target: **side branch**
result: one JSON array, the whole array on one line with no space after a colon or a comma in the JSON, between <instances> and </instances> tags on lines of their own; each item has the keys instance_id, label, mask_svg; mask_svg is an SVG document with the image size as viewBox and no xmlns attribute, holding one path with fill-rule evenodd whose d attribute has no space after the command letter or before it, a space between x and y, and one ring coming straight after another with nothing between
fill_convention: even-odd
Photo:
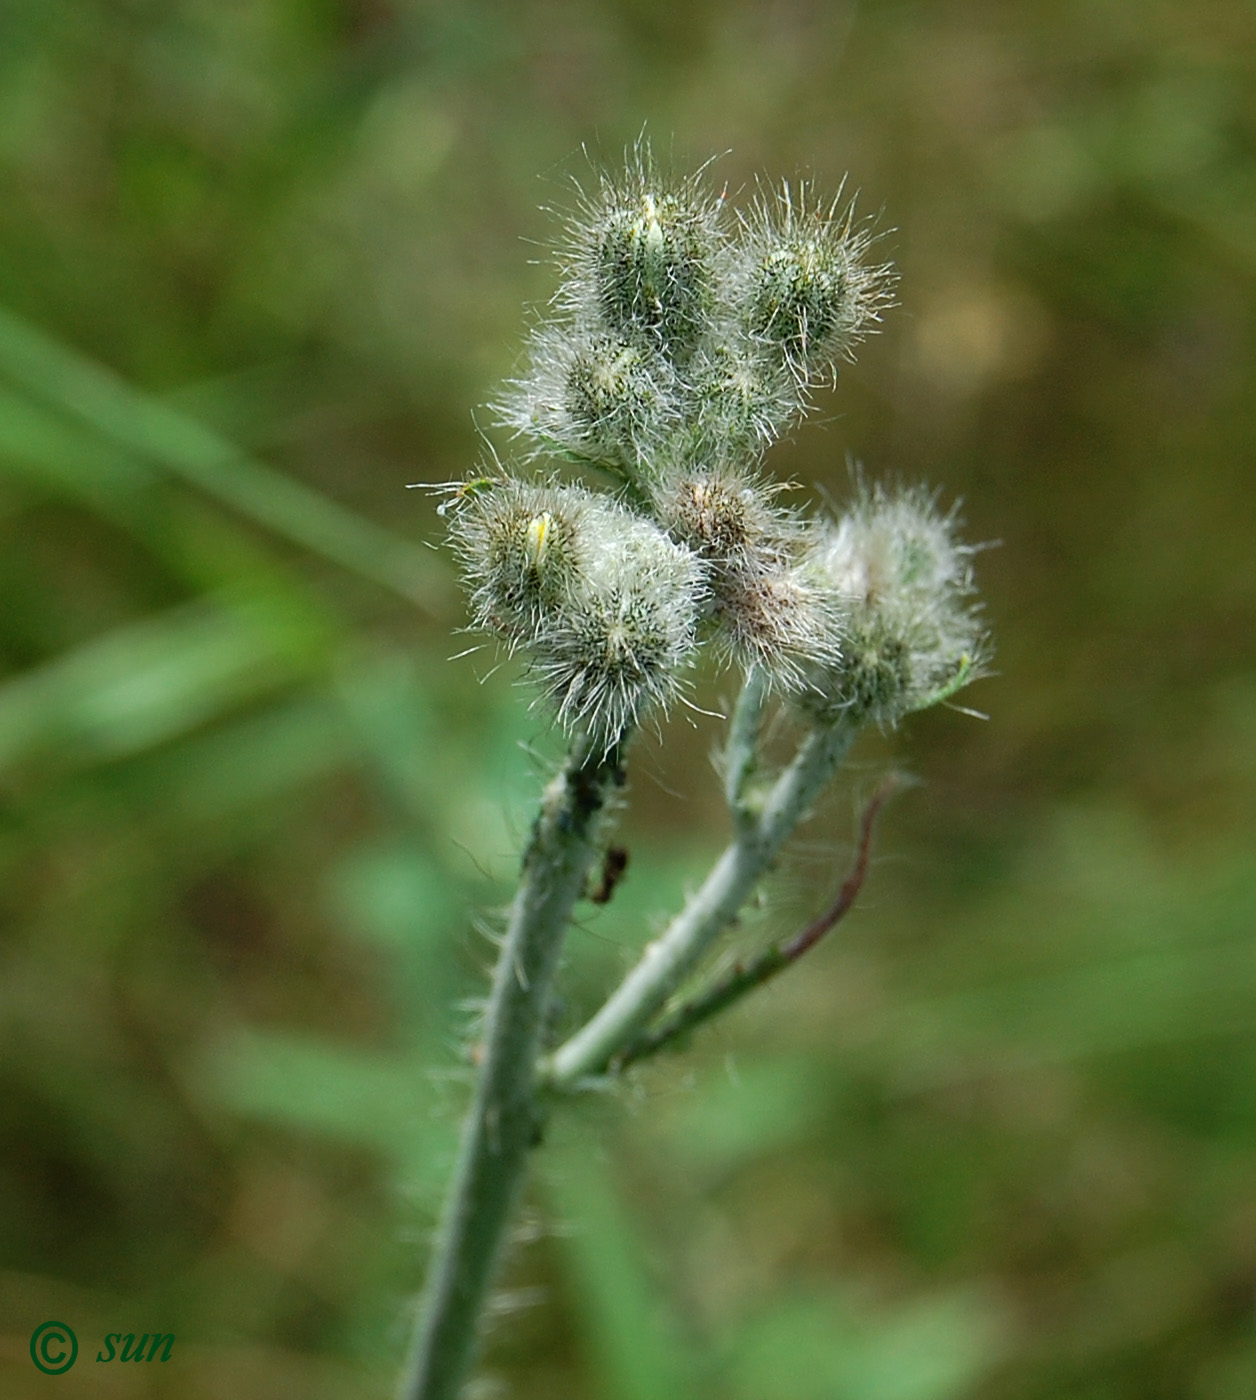
<instances>
[{"instance_id":1,"label":"side branch","mask_svg":"<svg viewBox=\"0 0 1256 1400\"><path fill-rule=\"evenodd\" d=\"M858 730L856 725L839 724L810 730L790 765L778 777L757 815L739 821L734 839L712 868L700 889L691 897L663 934L646 948L640 960L590 1021L555 1052L542 1068L543 1082L552 1089L572 1090L585 1078L603 1073L620 1052L657 1013L708 947L731 923L780 852L781 847L840 766Z\"/></svg>"},{"instance_id":2,"label":"side branch","mask_svg":"<svg viewBox=\"0 0 1256 1400\"><path fill-rule=\"evenodd\" d=\"M578 740L563 770L548 787L524 857L522 876L494 975L485 1024L482 1063L471 1108L466 1119L453 1183L444 1209L412 1353L399 1394L401 1400L455 1400L473 1360L478 1319L500 1255L501 1241L524 1175L528 1152L539 1141L543 1114L537 1100L535 1070L553 980L566 930L594 855L593 829L612 788L623 782L622 741L608 752Z\"/></svg>"},{"instance_id":3,"label":"side branch","mask_svg":"<svg viewBox=\"0 0 1256 1400\"><path fill-rule=\"evenodd\" d=\"M766 677L760 667L751 667L733 711L725 753L724 768L725 797L737 830L753 827L755 815L750 788L758 761L760 729L767 697Z\"/></svg>"},{"instance_id":4,"label":"side branch","mask_svg":"<svg viewBox=\"0 0 1256 1400\"><path fill-rule=\"evenodd\" d=\"M661 1023L637 1035L611 1062L616 1072L653 1055L734 1004L747 993L766 984L820 942L852 908L867 876L874 824L880 810L899 784L893 775L882 783L863 812L855 859L833 904L797 935L785 943L772 944L747 961L739 961L707 989L683 1005Z\"/></svg>"}]
</instances>

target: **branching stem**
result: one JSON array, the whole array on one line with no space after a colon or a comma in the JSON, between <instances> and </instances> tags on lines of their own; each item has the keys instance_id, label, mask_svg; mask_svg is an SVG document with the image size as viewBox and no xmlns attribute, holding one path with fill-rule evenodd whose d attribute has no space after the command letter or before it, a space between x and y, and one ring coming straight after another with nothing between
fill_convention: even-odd
<instances>
[{"instance_id":1,"label":"branching stem","mask_svg":"<svg viewBox=\"0 0 1256 1400\"><path fill-rule=\"evenodd\" d=\"M715 863L705 881L659 938L649 944L640 960L597 1013L550 1057L542 1069L543 1082L552 1089L572 1090L589 1077L603 1073L643 1026L657 1013L711 943L731 923L779 853L782 845L840 766L857 732L857 726L839 724L812 729L767 795L760 813L737 822L734 839Z\"/></svg>"},{"instance_id":2,"label":"branching stem","mask_svg":"<svg viewBox=\"0 0 1256 1400\"><path fill-rule=\"evenodd\" d=\"M399 1392L400 1400L456 1400L476 1350L477 1322L500 1255L502 1239L523 1179L529 1150L538 1143L543 1123L534 1074L553 978L566 931L595 852L593 837L598 816L614 786L622 783L622 742L609 752L578 739L562 772L549 784L524 857L522 876L493 978L474 1099L466 1119L454 1179L445 1205L411 1357Z\"/></svg>"},{"instance_id":3,"label":"branching stem","mask_svg":"<svg viewBox=\"0 0 1256 1400\"><path fill-rule=\"evenodd\" d=\"M653 1055L723 1011L751 991L761 987L817 945L852 908L863 885L869 867L873 829L878 813L899 783L893 775L882 783L863 812L855 859L834 901L828 908L789 941L771 944L748 960L738 962L712 984L659 1023L639 1033L613 1058L616 1071Z\"/></svg>"}]
</instances>

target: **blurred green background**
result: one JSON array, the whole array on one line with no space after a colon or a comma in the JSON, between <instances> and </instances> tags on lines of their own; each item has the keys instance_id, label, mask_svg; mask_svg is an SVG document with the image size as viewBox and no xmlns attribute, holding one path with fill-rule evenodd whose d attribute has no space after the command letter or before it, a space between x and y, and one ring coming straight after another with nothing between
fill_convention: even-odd
<instances>
[{"instance_id":1,"label":"blurred green background","mask_svg":"<svg viewBox=\"0 0 1256 1400\"><path fill-rule=\"evenodd\" d=\"M938 710L860 748L848 780L804 831L745 939L793 929L830 897L849 854L859 800L892 761L926 780L887 813L861 906L829 946L615 1098L554 1123L505 1278L484 1372L524 1400L1064 1400L1250 1400L1256 1393L1256 441L1256 13L1240 0L823 3L809 0L6 0L0 8L0 1385L5 1397L377 1398L390 1395L465 1093L464 1034L538 786L559 748L512 671L483 653L451 662L464 615L430 499L404 484L457 478L481 458L490 402L555 280L544 248L589 159L613 163L644 126L683 170L711 156L734 197L762 174L853 180L902 271L901 305L773 466L840 501L850 460L963 498L969 538L1002 542L978 560L1000 672L965 696L990 722ZM719 726L679 716L634 754L626 882L572 937L565 1013L584 1011L726 839L710 758ZM104 1368L92 1359L105 1332L175 1332L170 1364ZM29 1361L31 1328L52 1317L76 1328L82 1353L70 1374L45 1378ZM709 673L697 699L715 709L730 681Z\"/></svg>"}]
</instances>

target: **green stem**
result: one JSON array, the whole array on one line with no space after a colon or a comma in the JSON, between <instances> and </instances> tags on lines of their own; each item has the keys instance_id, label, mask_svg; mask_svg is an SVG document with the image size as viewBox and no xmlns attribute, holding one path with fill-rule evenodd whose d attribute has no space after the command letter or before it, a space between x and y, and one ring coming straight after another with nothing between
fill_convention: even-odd
<instances>
[{"instance_id":1,"label":"green stem","mask_svg":"<svg viewBox=\"0 0 1256 1400\"><path fill-rule=\"evenodd\" d=\"M874 822L882 806L899 783L894 776L883 782L864 812L854 861L832 905L790 940L770 945L747 960L737 962L710 985L657 1024L639 1033L614 1057L617 1070L654 1055L724 1011L748 993L766 984L788 967L797 962L830 932L853 907L868 873Z\"/></svg>"},{"instance_id":2,"label":"green stem","mask_svg":"<svg viewBox=\"0 0 1256 1400\"><path fill-rule=\"evenodd\" d=\"M581 892L594 854L593 835L597 818L613 787L622 782L622 742L607 754L578 741L563 771L548 787L524 857L522 876L495 972L486 1019L480 1072L429 1272L422 1312L399 1400L455 1400L474 1359L478 1323L501 1251L501 1243L524 1177L529 1150L539 1142L543 1118L537 1096L535 1068L554 975L574 904Z\"/></svg>"},{"instance_id":3,"label":"green stem","mask_svg":"<svg viewBox=\"0 0 1256 1400\"><path fill-rule=\"evenodd\" d=\"M761 667L750 667L733 712L725 751L724 772L726 801L733 816L735 828L739 830L753 825L754 812L749 789L757 766L759 733L767 697L766 677Z\"/></svg>"},{"instance_id":4,"label":"green stem","mask_svg":"<svg viewBox=\"0 0 1256 1400\"><path fill-rule=\"evenodd\" d=\"M812 729L792 762L779 776L757 817L737 822L734 839L714 864L705 881L660 937L648 945L638 963L592 1019L556 1051L541 1069L547 1087L570 1091L582 1080L604 1072L633 1037L659 1010L713 941L732 921L778 855L783 844L841 764L858 730L854 724Z\"/></svg>"}]
</instances>

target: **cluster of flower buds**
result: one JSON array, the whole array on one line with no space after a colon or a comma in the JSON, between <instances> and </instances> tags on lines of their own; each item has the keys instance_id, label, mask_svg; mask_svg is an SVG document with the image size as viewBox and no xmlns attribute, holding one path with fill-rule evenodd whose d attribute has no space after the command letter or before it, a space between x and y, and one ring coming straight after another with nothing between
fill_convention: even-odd
<instances>
[{"instance_id":1,"label":"cluster of flower buds","mask_svg":"<svg viewBox=\"0 0 1256 1400\"><path fill-rule=\"evenodd\" d=\"M781 503L782 486L763 476L765 449L806 413L815 385L827 381L879 319L895 285L891 268L871 262L872 234L839 199L819 206L806 185L760 193L747 214L733 216L702 177L668 178L642 145L620 179L604 179L571 220L554 314L531 337L528 373L510 385L499 415L541 455L598 472L612 484L607 492L498 474L454 487L452 527L477 625L522 654L564 723L610 747L645 714L682 694L684 668L708 638L736 663L761 674L815 723L866 719L885 724L958 688L979 663L982 641L969 599L968 551L954 541L953 523L919 493L867 493L840 523L809 520Z\"/></svg>"}]
</instances>

